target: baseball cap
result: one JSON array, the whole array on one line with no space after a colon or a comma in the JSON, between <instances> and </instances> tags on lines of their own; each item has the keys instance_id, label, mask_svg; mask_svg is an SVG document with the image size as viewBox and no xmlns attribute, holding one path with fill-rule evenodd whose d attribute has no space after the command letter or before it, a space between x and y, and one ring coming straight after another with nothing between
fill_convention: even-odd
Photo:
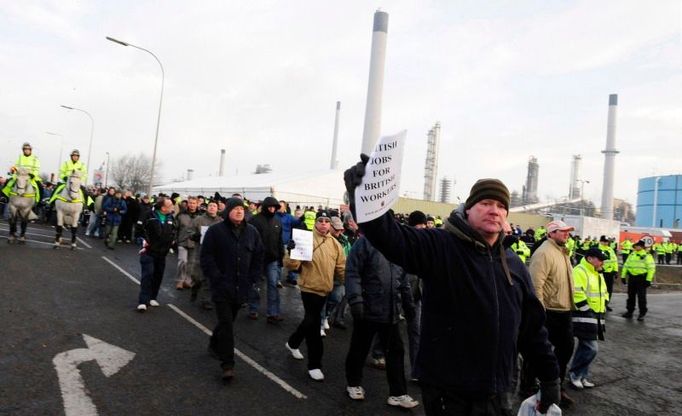
<instances>
[{"instance_id":1,"label":"baseball cap","mask_svg":"<svg viewBox=\"0 0 682 416\"><path fill-rule=\"evenodd\" d=\"M341 220L338 216L335 216L331 217L331 223L332 227L336 230L343 230L344 228L343 222Z\"/></svg>"},{"instance_id":2,"label":"baseball cap","mask_svg":"<svg viewBox=\"0 0 682 416\"><path fill-rule=\"evenodd\" d=\"M546 228L548 234L558 230L563 231L573 231L576 229L572 226L568 226L565 222L558 220L551 222L547 224Z\"/></svg>"}]
</instances>

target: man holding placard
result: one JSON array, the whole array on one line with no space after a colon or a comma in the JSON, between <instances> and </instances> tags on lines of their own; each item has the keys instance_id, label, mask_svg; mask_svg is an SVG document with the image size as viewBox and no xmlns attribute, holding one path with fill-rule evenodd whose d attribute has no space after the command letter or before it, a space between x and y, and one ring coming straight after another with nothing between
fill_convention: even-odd
<instances>
[{"instance_id":1,"label":"man holding placard","mask_svg":"<svg viewBox=\"0 0 682 416\"><path fill-rule=\"evenodd\" d=\"M550 405L559 401L558 365L544 327L544 309L535 295L528 271L518 257L503 245L504 234L501 228L507 219L510 197L507 187L498 179L481 179L473 186L466 202L453 212L440 229L419 229L400 225L388 211L373 218L362 215L356 217L365 236L389 261L403 267L405 271L422 277L425 296L423 300L421 338L416 364L417 376L421 382L423 403L426 415L511 415L512 376L518 351L533 358L541 384L541 402L539 410L544 414ZM362 161L345 172L344 179L352 210L362 214L375 209L366 205L377 202L358 197L373 184L378 173L373 159L369 166L370 157L361 155ZM393 184L399 182L400 165L392 173L397 175L387 189L375 190L379 196L391 193Z\"/></svg>"}]
</instances>

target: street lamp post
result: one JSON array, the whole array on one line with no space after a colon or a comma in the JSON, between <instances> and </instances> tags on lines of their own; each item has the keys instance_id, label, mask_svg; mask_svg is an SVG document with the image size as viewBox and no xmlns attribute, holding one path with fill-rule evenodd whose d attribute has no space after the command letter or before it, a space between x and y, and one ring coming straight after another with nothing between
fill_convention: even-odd
<instances>
[{"instance_id":1,"label":"street lamp post","mask_svg":"<svg viewBox=\"0 0 682 416\"><path fill-rule=\"evenodd\" d=\"M46 131L45 134L56 136L60 137L60 144L58 162L57 171L56 169L57 174L58 174L61 168L63 149L63 135L58 133Z\"/></svg>"},{"instance_id":2,"label":"street lamp post","mask_svg":"<svg viewBox=\"0 0 682 416\"><path fill-rule=\"evenodd\" d=\"M154 142L153 155L152 157L148 195L152 195L152 191L157 150L158 138L162 105L164 89L165 72L162 63L154 53L144 48L107 36L105 39L123 46L130 46L148 53L154 57L161 69L162 78L158 112L156 130Z\"/></svg>"},{"instance_id":3,"label":"street lamp post","mask_svg":"<svg viewBox=\"0 0 682 416\"><path fill-rule=\"evenodd\" d=\"M105 175L104 185L104 189L108 187L108 176L110 161L110 156L109 152L106 152L107 160Z\"/></svg>"},{"instance_id":4,"label":"street lamp post","mask_svg":"<svg viewBox=\"0 0 682 416\"><path fill-rule=\"evenodd\" d=\"M89 142L88 151L88 155L86 165L86 182L89 175L89 170L91 167L90 165L92 149L94 129L94 120L90 113L82 109L64 105L61 105L61 107L70 110L74 110L79 111L86 114L90 118L91 124L90 138Z\"/></svg>"}]
</instances>

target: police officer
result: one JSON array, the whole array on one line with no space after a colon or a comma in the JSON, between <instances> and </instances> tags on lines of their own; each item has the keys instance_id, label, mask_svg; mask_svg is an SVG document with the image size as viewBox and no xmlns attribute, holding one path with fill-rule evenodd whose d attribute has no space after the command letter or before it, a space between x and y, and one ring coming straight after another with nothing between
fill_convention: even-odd
<instances>
[{"instance_id":1,"label":"police officer","mask_svg":"<svg viewBox=\"0 0 682 416\"><path fill-rule=\"evenodd\" d=\"M32 185L39 191L40 196L36 195L37 197L36 202L40 202L42 194L42 185L39 174L40 174L40 161L36 156L32 154L32 146L26 141L22 146L22 152L14 166L10 167L10 171L13 175L12 178L8 181L3 189L3 193L8 196L16 181L16 174L19 168L23 168L27 169L31 178Z\"/></svg>"},{"instance_id":2,"label":"police officer","mask_svg":"<svg viewBox=\"0 0 682 416\"><path fill-rule=\"evenodd\" d=\"M644 241L641 240L633 245L634 252L630 254L622 269L621 278L623 283L628 285L627 312L621 316L629 319L633 317L636 300L639 304L639 310L638 321L643 321L648 309L647 308L646 289L650 286L654 276L656 265L652 255L646 252Z\"/></svg>"},{"instance_id":3,"label":"police officer","mask_svg":"<svg viewBox=\"0 0 682 416\"><path fill-rule=\"evenodd\" d=\"M60 183L57 185L50 201L51 204L62 191L66 184L70 175L75 171L79 172L82 182L85 183L87 176L87 169L84 163L80 161L80 155L79 150L75 149L71 152L69 160L64 161L60 167L59 176ZM84 199L88 197L88 195L84 187L81 184L81 190L82 190Z\"/></svg>"}]
</instances>

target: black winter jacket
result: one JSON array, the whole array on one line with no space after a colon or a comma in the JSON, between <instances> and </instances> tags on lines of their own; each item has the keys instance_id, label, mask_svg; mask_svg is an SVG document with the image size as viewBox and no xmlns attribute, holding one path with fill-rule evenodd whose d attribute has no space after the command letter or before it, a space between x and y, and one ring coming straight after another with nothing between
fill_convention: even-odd
<instances>
[{"instance_id":1,"label":"black winter jacket","mask_svg":"<svg viewBox=\"0 0 682 416\"><path fill-rule=\"evenodd\" d=\"M284 247L282 237L282 228L280 220L276 215L272 216L262 213L257 214L248 222L257 229L261 237L264 249L264 265L275 261L281 262L284 256Z\"/></svg>"},{"instance_id":2,"label":"black winter jacket","mask_svg":"<svg viewBox=\"0 0 682 416\"><path fill-rule=\"evenodd\" d=\"M175 233L174 218L172 214L167 215L164 222L161 221L155 210L150 210L142 220L142 226L145 239L148 245L145 252L151 256L160 257L167 255L175 239Z\"/></svg>"},{"instance_id":3,"label":"black winter jacket","mask_svg":"<svg viewBox=\"0 0 682 416\"><path fill-rule=\"evenodd\" d=\"M346 262L345 283L346 295L350 306L362 301L364 312L363 319L373 322L393 324L399 322L401 304L408 315L412 314L414 309L410 288L406 274L401 267L388 261L366 238L359 238L352 248Z\"/></svg>"},{"instance_id":4,"label":"black winter jacket","mask_svg":"<svg viewBox=\"0 0 682 416\"><path fill-rule=\"evenodd\" d=\"M228 219L220 223L210 226L206 232L201 246L200 261L201 268L204 274L209 280L213 300L243 303L247 301L249 289L260 277L263 267L263 247L259 233L252 225L242 222L238 228Z\"/></svg>"},{"instance_id":5,"label":"black winter jacket","mask_svg":"<svg viewBox=\"0 0 682 416\"><path fill-rule=\"evenodd\" d=\"M483 398L512 391L511 380L517 357L517 347L537 364L537 375L543 382L558 379L558 366L544 327L544 309L535 295L528 271L515 254L501 245L501 237L492 248L467 224L462 212L453 213L441 229L417 229L401 225L388 213L372 221L360 225L364 234L388 260L402 266L407 271L423 278L424 288L422 304L421 335L417 364L420 381L443 388L469 398Z\"/></svg>"}]
</instances>

